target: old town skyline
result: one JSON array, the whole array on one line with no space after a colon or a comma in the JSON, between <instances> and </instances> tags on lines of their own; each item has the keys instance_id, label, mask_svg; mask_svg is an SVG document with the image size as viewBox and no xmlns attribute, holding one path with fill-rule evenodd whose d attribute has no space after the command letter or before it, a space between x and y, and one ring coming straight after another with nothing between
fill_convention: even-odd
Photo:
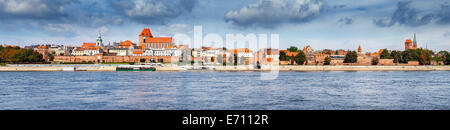
<instances>
[{"instance_id":1,"label":"old town skyline","mask_svg":"<svg viewBox=\"0 0 450 130\"><path fill-rule=\"evenodd\" d=\"M403 48L402 43L416 33L420 43L419 47L428 48L434 51L450 50L450 45L447 40L450 35L448 24L448 1L339 1L315 0L297 1L287 0L261 1L257 0L224 2L211 0L199 1L194 0L184 1L176 1L171 5L164 1L152 0L122 1L107 1L99 0L91 1L79 0L78 2L68 1L57 2L44 0L32 1L6 1L0 2L0 6L5 7L0 12L1 21L0 44L9 44L23 46L35 44L55 44L76 46L84 42L88 42L101 31L106 42L130 40L136 44L135 32L139 32L143 28L150 27L154 31L159 32L156 36L171 36L175 33L183 33L192 34L193 27L198 25L203 26L204 33L216 33L223 37L228 33L236 34L241 33L245 35L252 33L267 33L280 34L280 48L286 48L290 46L296 46L300 47L310 45L318 50L327 49L335 49L354 50L356 46L360 45L364 46L363 51L375 52L379 49L384 48L399 50ZM168 8L181 7L169 12L156 12L149 8L139 8L140 3L146 7L157 7L151 5L160 5ZM311 8L304 9L299 15L293 15L292 9L297 9L297 5ZM32 11L25 7L33 4L46 5L42 8ZM267 20L262 19L256 15L247 14L241 10L252 11L256 14L270 16ZM7 7L15 4L22 5L14 10ZM262 10L267 8L272 10L279 15ZM281 7L285 7L289 10L277 10ZM79 7L84 7L87 11L81 11ZM63 8L55 12L49 13L58 8ZM242 19L244 15L252 19Z\"/></svg>"}]
</instances>

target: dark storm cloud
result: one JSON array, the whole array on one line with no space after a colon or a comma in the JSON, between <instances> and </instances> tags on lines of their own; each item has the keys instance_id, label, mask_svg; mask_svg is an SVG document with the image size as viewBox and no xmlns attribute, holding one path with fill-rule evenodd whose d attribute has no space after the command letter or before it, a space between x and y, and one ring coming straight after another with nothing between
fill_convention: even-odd
<instances>
[{"instance_id":1,"label":"dark storm cloud","mask_svg":"<svg viewBox=\"0 0 450 130\"><path fill-rule=\"evenodd\" d=\"M196 0L0 0L0 24L11 26L17 25L21 27L23 23L26 26L35 26L50 25L54 26L60 24L66 26L69 24L73 26L79 26L90 27L108 25L118 25L124 23L124 21L151 24L162 24L183 14L191 12L196 3Z\"/></svg>"},{"instance_id":2,"label":"dark storm cloud","mask_svg":"<svg viewBox=\"0 0 450 130\"><path fill-rule=\"evenodd\" d=\"M437 20L437 23L440 24L449 24L450 22L450 5L441 5L441 9L439 11L436 16Z\"/></svg>"},{"instance_id":3,"label":"dark storm cloud","mask_svg":"<svg viewBox=\"0 0 450 130\"><path fill-rule=\"evenodd\" d=\"M301 1L285 0L274 0L270 1L260 1L254 4L251 4L238 10L233 10L226 13L225 18L226 22L227 22L240 27L256 26L266 28L272 28L277 27L285 23L303 23L308 22L314 19L323 13L327 8L325 1L319 0L305 0ZM344 7L343 5L339 7Z\"/></svg>"},{"instance_id":4,"label":"dark storm cloud","mask_svg":"<svg viewBox=\"0 0 450 130\"><path fill-rule=\"evenodd\" d=\"M137 22L147 24L165 24L172 19L186 13L190 13L195 6L197 2L196 0L137 0L133 1L119 0L113 0L112 2L113 8L125 17Z\"/></svg>"},{"instance_id":5,"label":"dark storm cloud","mask_svg":"<svg viewBox=\"0 0 450 130\"><path fill-rule=\"evenodd\" d=\"M397 8L392 16L388 18L384 18L374 19L374 24L380 27L389 27L394 25L398 23L400 25L412 26L412 27L424 25L430 23L435 16L436 15L432 14L419 15L419 11L415 9L410 7L410 1L406 2L398 2L397 4Z\"/></svg>"}]
</instances>

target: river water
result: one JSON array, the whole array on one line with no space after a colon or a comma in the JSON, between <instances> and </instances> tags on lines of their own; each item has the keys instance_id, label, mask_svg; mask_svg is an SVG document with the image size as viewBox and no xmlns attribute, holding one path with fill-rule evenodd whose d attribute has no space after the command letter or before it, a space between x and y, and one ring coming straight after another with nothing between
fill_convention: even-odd
<instances>
[{"instance_id":1,"label":"river water","mask_svg":"<svg viewBox=\"0 0 450 130\"><path fill-rule=\"evenodd\" d=\"M261 80L259 72L0 72L0 109L40 109L99 110L113 110L117 109L138 110L204 110L216 109L225 110L231 109L244 110L304 110L317 109L321 110L386 109L405 109L422 110L427 109L450 110L450 88L449 71L417 71L367 72L359 71L357 72L280 72L275 80Z\"/></svg>"}]
</instances>

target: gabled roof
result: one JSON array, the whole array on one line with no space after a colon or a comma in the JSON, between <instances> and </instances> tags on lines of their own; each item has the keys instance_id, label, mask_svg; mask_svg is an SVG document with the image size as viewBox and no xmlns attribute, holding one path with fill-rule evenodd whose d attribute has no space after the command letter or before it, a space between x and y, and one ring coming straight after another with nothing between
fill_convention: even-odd
<instances>
[{"instance_id":1,"label":"gabled roof","mask_svg":"<svg viewBox=\"0 0 450 130\"><path fill-rule=\"evenodd\" d=\"M128 48L133 45L135 45L135 44L128 40L127 40L123 42L120 42L119 46L117 47L120 48Z\"/></svg>"},{"instance_id":2,"label":"gabled roof","mask_svg":"<svg viewBox=\"0 0 450 130\"><path fill-rule=\"evenodd\" d=\"M142 36L153 37L149 28L147 28L143 29L143 30L139 36Z\"/></svg>"}]
</instances>

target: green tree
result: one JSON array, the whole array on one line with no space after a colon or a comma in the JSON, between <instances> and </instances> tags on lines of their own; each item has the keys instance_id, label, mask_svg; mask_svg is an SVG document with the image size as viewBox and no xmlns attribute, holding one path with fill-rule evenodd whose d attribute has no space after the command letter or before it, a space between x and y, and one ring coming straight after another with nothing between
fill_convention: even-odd
<instances>
[{"instance_id":1,"label":"green tree","mask_svg":"<svg viewBox=\"0 0 450 130\"><path fill-rule=\"evenodd\" d=\"M446 65L450 65L450 53L447 53L445 56L444 64Z\"/></svg>"},{"instance_id":2,"label":"green tree","mask_svg":"<svg viewBox=\"0 0 450 130\"><path fill-rule=\"evenodd\" d=\"M430 65L431 63L431 52L427 50L422 50L422 51L419 57L419 64L422 65Z\"/></svg>"},{"instance_id":3,"label":"green tree","mask_svg":"<svg viewBox=\"0 0 450 130\"><path fill-rule=\"evenodd\" d=\"M379 61L379 58L377 57L375 57L373 58L371 63L373 64L371 65L378 65Z\"/></svg>"},{"instance_id":4,"label":"green tree","mask_svg":"<svg viewBox=\"0 0 450 130\"><path fill-rule=\"evenodd\" d=\"M356 51L352 51L348 53L347 53L344 59L344 63L356 63L357 61L357 52Z\"/></svg>"},{"instance_id":5,"label":"green tree","mask_svg":"<svg viewBox=\"0 0 450 130\"><path fill-rule=\"evenodd\" d=\"M296 55L294 59L298 66L299 65L303 65L304 64L306 60L306 56L303 51L299 51L297 55Z\"/></svg>"},{"instance_id":6,"label":"green tree","mask_svg":"<svg viewBox=\"0 0 450 130\"><path fill-rule=\"evenodd\" d=\"M324 65L330 65L331 61L331 58L327 56L328 57L325 57L324 61Z\"/></svg>"},{"instance_id":7,"label":"green tree","mask_svg":"<svg viewBox=\"0 0 450 130\"><path fill-rule=\"evenodd\" d=\"M289 58L285 52L284 51L280 51L280 53L279 60L282 61L288 61L289 59Z\"/></svg>"},{"instance_id":8,"label":"green tree","mask_svg":"<svg viewBox=\"0 0 450 130\"><path fill-rule=\"evenodd\" d=\"M400 63L402 60L401 52L399 51L392 51L391 54L391 58L395 59L393 61L393 63Z\"/></svg>"},{"instance_id":9,"label":"green tree","mask_svg":"<svg viewBox=\"0 0 450 130\"><path fill-rule=\"evenodd\" d=\"M215 59L214 61L214 57L211 57L210 59L212 64L213 62L214 64Z\"/></svg>"},{"instance_id":10,"label":"green tree","mask_svg":"<svg viewBox=\"0 0 450 130\"><path fill-rule=\"evenodd\" d=\"M286 49L290 52L297 52L298 50L298 48L294 46L292 46Z\"/></svg>"},{"instance_id":11,"label":"green tree","mask_svg":"<svg viewBox=\"0 0 450 130\"><path fill-rule=\"evenodd\" d=\"M383 50L380 55L380 59L392 59L391 54L389 54L389 52L386 48L384 49Z\"/></svg>"}]
</instances>

